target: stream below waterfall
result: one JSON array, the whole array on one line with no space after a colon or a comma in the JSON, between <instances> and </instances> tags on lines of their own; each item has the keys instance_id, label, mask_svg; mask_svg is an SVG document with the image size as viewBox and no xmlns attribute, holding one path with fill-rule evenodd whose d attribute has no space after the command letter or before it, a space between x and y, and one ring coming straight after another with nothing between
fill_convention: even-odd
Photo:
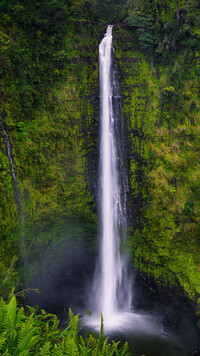
<instances>
[{"instance_id":1,"label":"stream below waterfall","mask_svg":"<svg viewBox=\"0 0 200 356\"><path fill-rule=\"evenodd\" d=\"M159 304L153 306L153 310L125 313L120 314L114 318L112 325L107 325L104 330L106 336L111 344L113 340L117 342L120 341L121 347L127 340L129 347L129 351L132 356L196 356L200 355L200 345L199 332L195 324L195 318L191 314L191 307L178 298L174 302L174 309L173 307L173 303L170 303L170 308L167 302L163 304L157 297L155 303ZM94 326L94 317L90 320L90 316L87 316L86 324L83 319L83 327L80 334L85 334L92 331L98 333L100 329L100 319ZM178 314L177 310L178 303L180 307Z\"/></svg>"},{"instance_id":2,"label":"stream below waterfall","mask_svg":"<svg viewBox=\"0 0 200 356\"><path fill-rule=\"evenodd\" d=\"M121 331L119 330L114 331L107 334L107 335L111 343L113 339L116 342L120 340L121 347L127 340L129 347L129 352L134 356L192 356L196 350L193 349L190 340L184 339L184 336L176 333L164 333L162 329L160 329L158 334L154 334L154 330L146 332L145 331L146 326L144 324L144 330L140 329L139 331L137 328L138 324L137 323L131 327ZM152 316L151 320L152 324L159 322L156 317ZM89 328L83 328L84 332L89 331ZM142 314L140 318L143 318Z\"/></svg>"},{"instance_id":3,"label":"stream below waterfall","mask_svg":"<svg viewBox=\"0 0 200 356\"><path fill-rule=\"evenodd\" d=\"M186 304L178 298L174 302L174 307L170 304L170 310L169 312L168 302L164 303L156 297L157 306L153 305L153 310L133 312L116 316L113 320L113 324L104 328L105 337L108 337L110 344L113 340L117 342L120 341L121 346L126 342L128 342L129 350L132 356L196 356L200 355L200 347L199 332L196 326L195 319L192 315L192 311L190 306ZM93 332L98 334L100 329L100 315L94 323L95 317L93 316L80 316L80 323L81 327L80 334L85 335ZM178 315L176 308L180 302L180 310ZM66 317L65 320L63 319L63 325L66 326ZM83 315L83 310L81 307L80 315ZM169 320L166 320L168 315ZM171 326L166 325L171 323Z\"/></svg>"}]
</instances>

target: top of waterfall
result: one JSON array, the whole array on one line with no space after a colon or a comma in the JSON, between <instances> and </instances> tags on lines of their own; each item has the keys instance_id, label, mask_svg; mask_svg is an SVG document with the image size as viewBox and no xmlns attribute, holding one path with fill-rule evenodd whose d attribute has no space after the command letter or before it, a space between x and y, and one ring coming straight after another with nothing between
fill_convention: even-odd
<instances>
[{"instance_id":1,"label":"top of waterfall","mask_svg":"<svg viewBox=\"0 0 200 356\"><path fill-rule=\"evenodd\" d=\"M113 26L112 25L108 25L106 34L105 35L107 36L112 35L112 28Z\"/></svg>"}]
</instances>

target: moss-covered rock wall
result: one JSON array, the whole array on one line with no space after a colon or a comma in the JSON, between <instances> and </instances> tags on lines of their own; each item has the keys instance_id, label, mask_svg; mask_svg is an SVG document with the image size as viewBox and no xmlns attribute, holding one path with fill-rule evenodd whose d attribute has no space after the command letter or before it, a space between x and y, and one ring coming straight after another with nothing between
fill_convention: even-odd
<instances>
[{"instance_id":1,"label":"moss-covered rock wall","mask_svg":"<svg viewBox=\"0 0 200 356\"><path fill-rule=\"evenodd\" d=\"M199 247L200 249L199 232L199 220L200 216L198 172L199 150L198 134L199 128L199 116L198 111L199 99L198 86L196 77L198 69L195 60L189 62L189 57L185 54L179 55L171 67L153 65L138 50L138 43L133 32L116 28L116 57L120 70L123 101L123 115L127 122L127 157L129 164L130 193L128 199L130 218L130 247L134 262L134 266L163 285L180 285L190 298L200 294Z\"/></svg>"},{"instance_id":2,"label":"moss-covered rock wall","mask_svg":"<svg viewBox=\"0 0 200 356\"><path fill-rule=\"evenodd\" d=\"M66 239L73 239L73 221L80 233L75 233L74 239L82 239L89 243L88 247L92 249L96 243L94 236L97 230L96 203L94 194L97 184L98 156L98 122L99 108L98 85L98 43L105 26L94 26L78 23L78 31L76 22L68 25L65 35L64 49L67 53L67 60L62 63L62 75L60 68L53 74L54 82L46 82L46 89L41 85L40 92L41 102L34 108L25 97L25 105L23 105L16 88L17 84L6 70L2 77L1 97L2 101L2 122L9 138L12 158L21 199L23 219L18 213L16 204L13 178L3 131L1 131L1 211L1 256L8 262L13 254L19 254L23 248L20 244L20 239L25 239L25 253L31 274L31 263L35 264L37 259L40 264L42 258L58 242L61 250ZM61 239L58 218L60 213L60 220L65 222L68 229L61 223L65 232ZM12 74L15 69L10 62L9 69ZM44 229L48 229L48 234L43 233ZM39 71L41 64L37 64ZM29 104L32 110L28 111ZM35 274L37 269L33 267ZM58 227L56 234L56 223ZM66 223L70 219L70 224Z\"/></svg>"},{"instance_id":3,"label":"moss-covered rock wall","mask_svg":"<svg viewBox=\"0 0 200 356\"><path fill-rule=\"evenodd\" d=\"M25 241L26 253L29 262L29 276L36 274L44 256L57 254L68 241L83 241L90 249L94 248L97 240L97 218L96 197L98 177L99 117L98 60L98 45L105 32L106 26L98 21L97 6L92 2L91 8L83 1L67 5L62 2L41 2L36 7L33 1L28 4L14 1L12 7L5 3L1 5L2 16L0 37L1 45L1 63L0 81L1 120L10 140L11 153L23 208L23 216L19 216L16 203L12 174L4 134L0 130L0 171L0 253L5 262L9 262L13 254L20 254L20 233ZM197 24L193 18L194 9L199 6L195 2L188 8L159 11L158 3L141 1L136 6L129 1L128 20L114 26L115 59L117 64L123 104L125 158L129 173L128 214L130 252L134 266L161 284L180 285L189 297L199 296L200 290L199 249L200 239L199 168L199 61ZM121 2L117 9L126 9ZM120 17L116 10L115 16Z\"/></svg>"}]
</instances>

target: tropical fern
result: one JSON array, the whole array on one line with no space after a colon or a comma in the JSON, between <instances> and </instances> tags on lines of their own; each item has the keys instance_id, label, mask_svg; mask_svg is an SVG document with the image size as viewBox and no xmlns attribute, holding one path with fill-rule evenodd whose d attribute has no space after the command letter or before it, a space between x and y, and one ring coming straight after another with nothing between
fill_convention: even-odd
<instances>
[{"instance_id":1,"label":"tropical fern","mask_svg":"<svg viewBox=\"0 0 200 356\"><path fill-rule=\"evenodd\" d=\"M78 348L76 341L69 336L68 337L63 339L62 344L62 349L64 353L64 355L74 356L78 356L79 355Z\"/></svg>"},{"instance_id":2,"label":"tropical fern","mask_svg":"<svg viewBox=\"0 0 200 356\"><path fill-rule=\"evenodd\" d=\"M98 343L97 348L96 355L100 355L100 351L102 347L104 340L104 329L103 320L103 316L101 312L101 322L100 331Z\"/></svg>"},{"instance_id":3,"label":"tropical fern","mask_svg":"<svg viewBox=\"0 0 200 356\"><path fill-rule=\"evenodd\" d=\"M79 351L81 355L90 355L91 351L95 348L97 344L97 340L92 337L92 335L90 335L89 338L84 340L82 336L80 336L79 345ZM93 341L94 339L94 343Z\"/></svg>"},{"instance_id":4,"label":"tropical fern","mask_svg":"<svg viewBox=\"0 0 200 356\"><path fill-rule=\"evenodd\" d=\"M121 349L120 352L120 356L127 356L131 354L128 352L129 346L128 348L128 344L126 341L125 343Z\"/></svg>"},{"instance_id":5,"label":"tropical fern","mask_svg":"<svg viewBox=\"0 0 200 356\"><path fill-rule=\"evenodd\" d=\"M0 333L4 331L8 328L8 321L7 310L7 306L5 302L4 302L2 298L0 301Z\"/></svg>"},{"instance_id":6,"label":"tropical fern","mask_svg":"<svg viewBox=\"0 0 200 356\"><path fill-rule=\"evenodd\" d=\"M89 350L84 348L82 345L79 345L79 355L84 356L86 356L90 355L90 350L91 352L90 348Z\"/></svg>"},{"instance_id":7,"label":"tropical fern","mask_svg":"<svg viewBox=\"0 0 200 356\"><path fill-rule=\"evenodd\" d=\"M91 335L90 335L88 339L89 344L92 350L96 350L97 349L98 339L94 337Z\"/></svg>"},{"instance_id":8,"label":"tropical fern","mask_svg":"<svg viewBox=\"0 0 200 356\"><path fill-rule=\"evenodd\" d=\"M15 346L16 350L14 354L14 355L25 350L26 349L31 349L31 348L35 343L39 342L39 336L35 336L38 332L39 330L37 326L34 326L34 323L33 314L32 314L22 323L20 328L18 332L17 339L17 343Z\"/></svg>"},{"instance_id":9,"label":"tropical fern","mask_svg":"<svg viewBox=\"0 0 200 356\"><path fill-rule=\"evenodd\" d=\"M50 351L51 347L51 343L50 342L46 342L40 349L39 354L41 356L47 356L51 355Z\"/></svg>"},{"instance_id":10,"label":"tropical fern","mask_svg":"<svg viewBox=\"0 0 200 356\"><path fill-rule=\"evenodd\" d=\"M128 347L127 343L120 349L118 349L119 343L113 341L112 345L108 343L108 339L104 337L103 318L101 314L101 324L99 337L90 334L88 338L79 336L78 315L75 317L70 308L69 311L69 324L63 331L59 327L59 322L56 316L48 314L42 309L41 314L36 314L32 307L28 309L32 311L27 317L23 308L18 308L16 298L12 293L9 301L7 304L1 298L0 303L0 353L4 356L29 356L33 355L42 356L110 356L128 356Z\"/></svg>"},{"instance_id":11,"label":"tropical fern","mask_svg":"<svg viewBox=\"0 0 200 356\"><path fill-rule=\"evenodd\" d=\"M108 340L107 338L106 338L103 343L102 350L102 355L107 355L108 353L107 354L108 348L108 344L107 346Z\"/></svg>"},{"instance_id":12,"label":"tropical fern","mask_svg":"<svg viewBox=\"0 0 200 356\"><path fill-rule=\"evenodd\" d=\"M0 334L0 350L1 352L3 348L6 343L7 339L7 331L4 331L4 332Z\"/></svg>"},{"instance_id":13,"label":"tropical fern","mask_svg":"<svg viewBox=\"0 0 200 356\"><path fill-rule=\"evenodd\" d=\"M61 345L58 345L56 344L51 354L53 356L63 356L64 354L62 350Z\"/></svg>"},{"instance_id":14,"label":"tropical fern","mask_svg":"<svg viewBox=\"0 0 200 356\"><path fill-rule=\"evenodd\" d=\"M117 343L113 341L112 342L112 346L110 354L110 356L115 355L116 356L120 356L120 354L118 350L118 346L120 342L117 342Z\"/></svg>"}]
</instances>

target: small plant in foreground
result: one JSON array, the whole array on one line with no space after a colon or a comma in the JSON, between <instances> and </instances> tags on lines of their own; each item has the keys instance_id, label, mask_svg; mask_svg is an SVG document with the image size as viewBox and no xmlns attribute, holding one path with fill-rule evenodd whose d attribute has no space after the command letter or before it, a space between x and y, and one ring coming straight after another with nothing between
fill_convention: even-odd
<instances>
[{"instance_id":1,"label":"small plant in foreground","mask_svg":"<svg viewBox=\"0 0 200 356\"><path fill-rule=\"evenodd\" d=\"M58 319L55 315L46 313L43 309L40 314L36 314L33 308L29 307L29 313L25 313L24 308L17 305L16 296L12 293L9 301L7 304L2 298L0 301L0 354L10 356L8 355L17 356L35 355L42 356L53 355L57 356L68 355L76 356L81 355L88 356L92 355L97 356L108 356L112 355L121 356L128 356L128 345L126 342L123 347L119 349L119 342L112 341L112 345L108 343L108 339L104 337L103 319L101 316L101 325L99 337L95 337L90 334L88 338L79 336L78 315L74 316L70 308L69 311L69 321L67 326L64 330L60 328Z\"/></svg>"}]
</instances>

